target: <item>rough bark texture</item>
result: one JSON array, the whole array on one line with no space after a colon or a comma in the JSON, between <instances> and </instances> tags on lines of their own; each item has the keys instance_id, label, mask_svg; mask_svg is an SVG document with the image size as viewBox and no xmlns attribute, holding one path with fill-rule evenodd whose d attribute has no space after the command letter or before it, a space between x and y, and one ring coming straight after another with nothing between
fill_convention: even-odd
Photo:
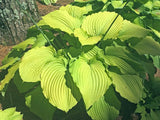
<instances>
[{"instance_id":1,"label":"rough bark texture","mask_svg":"<svg viewBox=\"0 0 160 120\"><path fill-rule=\"evenodd\" d=\"M13 45L18 43L24 40L25 40L26 36L26 31L29 27L33 25L33 24L30 18L26 15L18 4L16 0L0 0L0 44L7 45ZM18 0L21 5L27 12L35 21L38 21L39 19L38 11L36 5L35 0Z\"/></svg>"}]
</instances>

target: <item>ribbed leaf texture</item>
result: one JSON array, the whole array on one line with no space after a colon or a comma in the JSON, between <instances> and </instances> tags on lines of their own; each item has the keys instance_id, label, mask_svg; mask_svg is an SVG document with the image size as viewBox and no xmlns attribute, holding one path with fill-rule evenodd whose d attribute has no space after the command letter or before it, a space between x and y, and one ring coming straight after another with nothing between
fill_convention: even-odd
<instances>
[{"instance_id":1,"label":"ribbed leaf texture","mask_svg":"<svg viewBox=\"0 0 160 120\"><path fill-rule=\"evenodd\" d=\"M123 23L122 27L119 33L119 38L122 40L126 40L133 37L140 38L142 38L146 36L149 32L150 31L142 27L132 23L126 20L124 20Z\"/></svg>"},{"instance_id":2,"label":"ribbed leaf texture","mask_svg":"<svg viewBox=\"0 0 160 120\"><path fill-rule=\"evenodd\" d=\"M73 33L73 32L75 28L79 28L81 23L81 21L79 19L75 18L68 13L67 11L61 10L57 10L55 11L50 13L43 17L43 19L47 24L53 28L56 28L61 30L70 34Z\"/></svg>"},{"instance_id":3,"label":"ribbed leaf texture","mask_svg":"<svg viewBox=\"0 0 160 120\"><path fill-rule=\"evenodd\" d=\"M75 105L78 103L71 93L71 91L66 85L66 80L64 76L65 74L66 69L64 63L65 62L61 59L57 59L52 62L49 63L43 68L41 76L41 86L43 90L44 95L48 98L50 103L55 106L62 110L64 110L66 112L70 109Z\"/></svg>"},{"instance_id":4,"label":"ribbed leaf texture","mask_svg":"<svg viewBox=\"0 0 160 120\"><path fill-rule=\"evenodd\" d=\"M54 50L48 47L40 47L42 48L38 48L32 49L25 54L22 59L22 62L21 62L19 67L20 75L23 80L23 81L28 82L36 82L41 80L40 75L43 68L47 62L54 60L53 56L54 52Z\"/></svg>"},{"instance_id":5,"label":"ribbed leaf texture","mask_svg":"<svg viewBox=\"0 0 160 120\"><path fill-rule=\"evenodd\" d=\"M85 61L83 57L81 57L73 63L70 67L70 71L74 81L78 87L81 93L85 103L87 109L92 105L100 98L101 98L109 87L109 86L111 83L110 79L107 74L106 75L105 69L102 63L101 62L94 59L87 62L88 61Z\"/></svg>"},{"instance_id":6,"label":"ribbed leaf texture","mask_svg":"<svg viewBox=\"0 0 160 120\"><path fill-rule=\"evenodd\" d=\"M67 87L65 83L66 83L65 75L66 67L68 63L66 59L64 57L60 57L56 56L54 49L49 47L43 47L39 48L35 48L29 51L23 56L22 61L20 65L19 70L22 80L26 82L34 82L41 81L41 88L42 86L44 96L47 98L52 105L66 112L74 106L75 106L77 102L76 100L71 93L71 92L70 88Z\"/></svg>"},{"instance_id":7,"label":"ribbed leaf texture","mask_svg":"<svg viewBox=\"0 0 160 120\"><path fill-rule=\"evenodd\" d=\"M104 38L105 39L103 40L112 38L113 39L117 38L118 34L118 33L120 30L122 25L123 19L120 15L119 17L118 14L114 12L101 12L97 13L87 16L84 20L82 24L82 25L81 29L75 30L75 36L79 37L79 41L80 41L82 45L93 44L94 44L101 40L102 36L107 32L107 33Z\"/></svg>"},{"instance_id":8,"label":"ribbed leaf texture","mask_svg":"<svg viewBox=\"0 0 160 120\"><path fill-rule=\"evenodd\" d=\"M107 103L105 101L103 96L102 98L100 98L97 102L96 101L88 112L89 116L92 116L90 117L94 120L115 120L119 113L119 111L112 106L111 106Z\"/></svg>"},{"instance_id":9,"label":"ribbed leaf texture","mask_svg":"<svg viewBox=\"0 0 160 120\"><path fill-rule=\"evenodd\" d=\"M121 96L125 98L129 101L133 103L138 103L142 98L144 85L143 87L142 83L142 79L139 77L135 75L121 75L111 72L110 73L110 77L112 78L113 82L113 83L115 86L115 90L120 93Z\"/></svg>"}]
</instances>

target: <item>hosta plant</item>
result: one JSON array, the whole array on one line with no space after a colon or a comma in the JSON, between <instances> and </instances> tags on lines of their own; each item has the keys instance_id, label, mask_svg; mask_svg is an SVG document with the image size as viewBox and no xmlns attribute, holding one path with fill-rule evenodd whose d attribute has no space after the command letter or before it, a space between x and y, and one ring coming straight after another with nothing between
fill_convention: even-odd
<instances>
[{"instance_id":1,"label":"hosta plant","mask_svg":"<svg viewBox=\"0 0 160 120\"><path fill-rule=\"evenodd\" d=\"M119 116L123 116L123 119L130 119L131 114L137 114L142 120L146 119L146 116L150 116L150 119L158 118L160 100L159 96L160 94L158 86L160 83L159 79L154 77L156 69L150 56L160 56L160 46L159 42L155 41L150 30L135 24L130 21L123 18L123 16L113 11L110 11L110 7L107 7L110 3L104 0L102 1L90 1L82 2L77 0L76 2L71 5L64 6L57 10L48 14L37 24L43 31L39 32L35 26L31 27L28 32L28 39L21 43L13 47L11 52L6 57L3 61L3 66L0 67L2 76L1 79L0 89L2 92L1 97L4 98L10 93L7 91L12 85L18 92L17 94L23 95L26 106L30 109L30 111L39 117L34 119L50 120L54 119L59 120L63 119L68 120L91 120L114 120ZM125 7L129 2L124 2L122 6ZM104 7L95 8L96 4Z\"/></svg>"}]
</instances>

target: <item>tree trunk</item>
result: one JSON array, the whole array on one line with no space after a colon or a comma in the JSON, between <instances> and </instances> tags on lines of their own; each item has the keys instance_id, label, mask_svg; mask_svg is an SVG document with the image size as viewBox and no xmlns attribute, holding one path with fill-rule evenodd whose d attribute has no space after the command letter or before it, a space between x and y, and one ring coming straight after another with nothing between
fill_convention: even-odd
<instances>
[{"instance_id":1,"label":"tree trunk","mask_svg":"<svg viewBox=\"0 0 160 120\"><path fill-rule=\"evenodd\" d=\"M25 40L27 31L28 28L33 25L33 24L30 18L25 14L24 13L22 9L18 4L16 0L0 0L0 44L5 45L13 45L18 43L24 40ZM36 5L35 0L18 0L20 4L35 21L38 21L39 19L38 10Z\"/></svg>"}]
</instances>

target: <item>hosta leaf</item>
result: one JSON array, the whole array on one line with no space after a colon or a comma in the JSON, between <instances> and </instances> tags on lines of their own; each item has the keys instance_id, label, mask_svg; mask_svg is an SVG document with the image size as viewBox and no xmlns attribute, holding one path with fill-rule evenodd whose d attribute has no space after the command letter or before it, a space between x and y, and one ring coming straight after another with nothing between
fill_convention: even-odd
<instances>
[{"instance_id":1,"label":"hosta leaf","mask_svg":"<svg viewBox=\"0 0 160 120\"><path fill-rule=\"evenodd\" d=\"M134 45L133 43L132 47L140 54L145 54L156 55L160 55L160 44L153 39L152 37L148 36L143 39L139 40L139 42L138 43Z\"/></svg>"},{"instance_id":2,"label":"hosta leaf","mask_svg":"<svg viewBox=\"0 0 160 120\"><path fill-rule=\"evenodd\" d=\"M69 89L66 85L66 80L64 76L65 75L66 67L66 63L63 61L67 61L63 58L58 58L53 61L49 63L43 68L41 76L41 86L43 90L43 92L46 98L48 98L50 103L60 109L66 112L70 109L78 103L71 93L71 89Z\"/></svg>"},{"instance_id":3,"label":"hosta leaf","mask_svg":"<svg viewBox=\"0 0 160 120\"><path fill-rule=\"evenodd\" d=\"M52 48L48 47L43 47L39 48L36 48L32 49L26 53L23 57L21 62L19 68L20 75L23 81L28 82L35 82L40 81L40 74L43 68L47 62L54 60L53 56L55 51Z\"/></svg>"},{"instance_id":4,"label":"hosta leaf","mask_svg":"<svg viewBox=\"0 0 160 120\"><path fill-rule=\"evenodd\" d=\"M0 110L0 119L3 120L22 120L23 119L23 115L21 114L19 113L21 112L16 112L16 108L9 108L4 110L2 110L4 111Z\"/></svg>"},{"instance_id":5,"label":"hosta leaf","mask_svg":"<svg viewBox=\"0 0 160 120\"><path fill-rule=\"evenodd\" d=\"M120 31L123 19L122 17L117 15L117 13L111 12L101 12L97 13L87 16L84 20L82 24L82 28L75 31L75 36L79 37L79 41L80 41L82 45L87 45L87 43L90 44L94 44L101 40L102 36L106 33L107 30L109 30L104 38L105 39L113 38L113 39L117 38L118 34L119 30Z\"/></svg>"},{"instance_id":6,"label":"hosta leaf","mask_svg":"<svg viewBox=\"0 0 160 120\"><path fill-rule=\"evenodd\" d=\"M36 38L35 37L31 37L26 40L17 45L16 45L12 48L15 49L20 50L20 49L24 50L28 47L26 46L33 45L36 40Z\"/></svg>"},{"instance_id":7,"label":"hosta leaf","mask_svg":"<svg viewBox=\"0 0 160 120\"><path fill-rule=\"evenodd\" d=\"M100 98L97 102L96 101L88 112L89 116L92 116L90 117L94 120L115 120L119 113L119 111L113 107L109 105L109 104L105 102L104 97Z\"/></svg>"},{"instance_id":8,"label":"hosta leaf","mask_svg":"<svg viewBox=\"0 0 160 120\"><path fill-rule=\"evenodd\" d=\"M142 27L132 23L126 20L124 20L123 23L122 27L119 33L119 38L122 40L126 40L133 37L142 38L146 36L149 32L150 31Z\"/></svg>"},{"instance_id":9,"label":"hosta leaf","mask_svg":"<svg viewBox=\"0 0 160 120\"><path fill-rule=\"evenodd\" d=\"M70 15L69 14L67 11L61 10L57 10L55 11L50 13L43 17L43 19L47 24L53 28L56 28L66 32L70 34L73 33L73 32L75 28L79 28L81 23L79 19L75 18Z\"/></svg>"},{"instance_id":10,"label":"hosta leaf","mask_svg":"<svg viewBox=\"0 0 160 120\"><path fill-rule=\"evenodd\" d=\"M0 82L0 91L4 88L6 84L10 82L10 80L14 77L15 73L18 69L19 65L20 62L15 63L12 67L11 66L8 70L8 72L5 76L5 78L1 81Z\"/></svg>"},{"instance_id":11,"label":"hosta leaf","mask_svg":"<svg viewBox=\"0 0 160 120\"><path fill-rule=\"evenodd\" d=\"M143 87L142 83L142 79L139 77L135 75L119 75L115 73L110 72L110 77L112 78L113 82L113 83L115 86L115 90L120 93L121 96L125 98L129 101L134 103L138 103L142 98L144 85Z\"/></svg>"},{"instance_id":12,"label":"hosta leaf","mask_svg":"<svg viewBox=\"0 0 160 120\"><path fill-rule=\"evenodd\" d=\"M70 15L74 17L74 18L83 19L83 15L87 14L88 12L92 10L92 6L90 5L84 6L86 7L81 7L69 5L65 6L66 7L63 6L59 9L62 10L66 10L69 14Z\"/></svg>"},{"instance_id":13,"label":"hosta leaf","mask_svg":"<svg viewBox=\"0 0 160 120\"><path fill-rule=\"evenodd\" d=\"M26 105L30 108L30 111L37 115L39 117L40 117L41 120L52 120L53 115L56 109L53 105L52 106L44 96L42 93L42 90L40 86L36 88L32 91L28 93L27 94L25 98L27 100L25 101Z\"/></svg>"},{"instance_id":14,"label":"hosta leaf","mask_svg":"<svg viewBox=\"0 0 160 120\"><path fill-rule=\"evenodd\" d=\"M81 57L73 63L70 67L70 72L73 78L74 83L75 82L81 93L87 109L92 105L93 105L95 101L96 101L101 97L102 97L108 88L111 83L110 79L107 74L106 75L105 69L103 65L100 61L94 60L89 60L88 63L84 60L85 59Z\"/></svg>"},{"instance_id":15,"label":"hosta leaf","mask_svg":"<svg viewBox=\"0 0 160 120\"><path fill-rule=\"evenodd\" d=\"M116 66L120 69L121 73L126 74L136 74L136 71L126 62L122 59L114 56L109 56L107 54L104 58L105 62L109 65L112 66Z\"/></svg>"},{"instance_id":16,"label":"hosta leaf","mask_svg":"<svg viewBox=\"0 0 160 120\"><path fill-rule=\"evenodd\" d=\"M11 57L9 58L8 59L7 63L0 67L0 70L5 69L12 65L17 61L20 59L17 57L15 58Z\"/></svg>"},{"instance_id":17,"label":"hosta leaf","mask_svg":"<svg viewBox=\"0 0 160 120\"><path fill-rule=\"evenodd\" d=\"M89 37L89 36L86 32L79 28L74 31L74 35L79 38L80 43L83 45L92 45L98 43L98 41L100 41L102 37L103 36L97 36Z\"/></svg>"}]
</instances>

